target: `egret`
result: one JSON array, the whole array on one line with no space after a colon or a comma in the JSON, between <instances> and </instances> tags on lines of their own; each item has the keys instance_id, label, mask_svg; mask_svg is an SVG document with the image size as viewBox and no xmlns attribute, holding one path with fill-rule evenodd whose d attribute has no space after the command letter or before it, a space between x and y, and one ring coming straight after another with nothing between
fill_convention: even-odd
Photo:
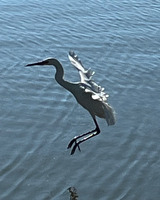
<instances>
[{"instance_id":1,"label":"egret","mask_svg":"<svg viewBox=\"0 0 160 200\"><path fill-rule=\"evenodd\" d=\"M114 125L116 120L115 117L115 113L113 108L108 104L107 99L109 96L108 94L104 92L104 89L93 81L92 77L94 73L91 69L86 70L82 64L81 60L78 57L73 51L70 51L68 55L69 59L71 63L78 71L80 75L80 82L71 82L64 80L64 72L63 68L61 64L57 59L53 58L49 58L42 61L30 64L25 65L28 66L41 65L39 66L48 65L53 65L56 69L55 78L58 83L73 94L79 104L89 112L95 124L95 129L88 132L75 137L70 141L68 145L68 149L72 148L71 152L71 156L75 152L76 148L78 148L80 152L80 147L79 145L83 142L99 134L100 133L100 129L96 119L96 117L103 118L105 119L108 125Z\"/></svg>"}]
</instances>

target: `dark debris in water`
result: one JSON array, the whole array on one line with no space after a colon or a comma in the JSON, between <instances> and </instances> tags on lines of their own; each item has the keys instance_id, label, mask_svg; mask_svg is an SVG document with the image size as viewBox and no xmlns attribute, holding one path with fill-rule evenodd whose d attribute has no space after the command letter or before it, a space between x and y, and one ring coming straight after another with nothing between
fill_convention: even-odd
<instances>
[{"instance_id":1,"label":"dark debris in water","mask_svg":"<svg viewBox=\"0 0 160 200\"><path fill-rule=\"evenodd\" d=\"M70 200L78 200L78 196L77 191L75 187L69 187L68 190L70 193Z\"/></svg>"}]
</instances>

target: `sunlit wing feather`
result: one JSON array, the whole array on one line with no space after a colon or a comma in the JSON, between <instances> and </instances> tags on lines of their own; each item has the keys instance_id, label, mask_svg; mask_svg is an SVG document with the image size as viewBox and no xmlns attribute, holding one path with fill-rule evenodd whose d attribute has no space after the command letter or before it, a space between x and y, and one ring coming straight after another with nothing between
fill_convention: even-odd
<instances>
[{"instance_id":1,"label":"sunlit wing feather","mask_svg":"<svg viewBox=\"0 0 160 200\"><path fill-rule=\"evenodd\" d=\"M104 92L104 88L103 88L93 81L92 78L95 72L90 69L86 70L85 69L81 61L76 54L72 51L70 51L68 56L70 61L72 65L74 65L79 72L81 80L82 87L84 87L85 91L85 92L89 92L92 93L92 98L96 100L96 99L102 101L107 101L107 97L110 96Z\"/></svg>"}]
</instances>

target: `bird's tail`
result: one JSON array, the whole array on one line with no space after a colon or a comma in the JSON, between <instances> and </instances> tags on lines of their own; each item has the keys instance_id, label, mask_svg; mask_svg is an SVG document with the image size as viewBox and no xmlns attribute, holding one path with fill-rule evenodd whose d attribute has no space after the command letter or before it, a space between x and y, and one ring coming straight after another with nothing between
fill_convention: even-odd
<instances>
[{"instance_id":1,"label":"bird's tail","mask_svg":"<svg viewBox=\"0 0 160 200\"><path fill-rule=\"evenodd\" d=\"M107 103L106 103L102 106L104 106L105 118L107 122L108 125L114 125L116 121L116 118L114 109Z\"/></svg>"}]
</instances>

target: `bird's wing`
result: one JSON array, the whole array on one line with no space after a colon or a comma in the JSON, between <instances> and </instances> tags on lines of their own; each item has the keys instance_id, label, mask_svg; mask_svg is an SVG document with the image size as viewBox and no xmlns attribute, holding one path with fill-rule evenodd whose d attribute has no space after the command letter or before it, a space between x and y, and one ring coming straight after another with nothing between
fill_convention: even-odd
<instances>
[{"instance_id":1,"label":"bird's wing","mask_svg":"<svg viewBox=\"0 0 160 200\"><path fill-rule=\"evenodd\" d=\"M76 67L76 68L79 72L81 80L82 83L86 83L86 81L92 77L94 73L91 69L87 70L84 69L84 66L83 66L81 61L76 54L72 51L70 51L68 56L70 61L72 65Z\"/></svg>"},{"instance_id":2,"label":"bird's wing","mask_svg":"<svg viewBox=\"0 0 160 200\"><path fill-rule=\"evenodd\" d=\"M81 61L76 54L72 51L70 51L68 56L70 61L72 65L74 65L79 72L81 80L81 85L85 90L85 92L88 92L92 93L92 98L96 100L105 101L107 101L107 97L109 97L109 95L104 92L104 88L103 88L96 83L92 80L92 76L93 76L95 72L90 69L86 70L85 70L84 66L83 66Z\"/></svg>"}]
</instances>

